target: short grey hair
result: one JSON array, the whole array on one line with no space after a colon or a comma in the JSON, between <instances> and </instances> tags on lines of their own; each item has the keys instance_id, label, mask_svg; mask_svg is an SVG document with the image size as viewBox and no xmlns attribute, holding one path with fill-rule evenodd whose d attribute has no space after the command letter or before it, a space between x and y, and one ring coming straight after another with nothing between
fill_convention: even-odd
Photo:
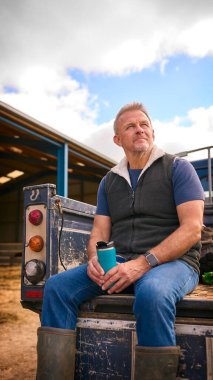
<instances>
[{"instance_id":1,"label":"short grey hair","mask_svg":"<svg viewBox=\"0 0 213 380\"><path fill-rule=\"evenodd\" d=\"M116 116L113 124L114 132L116 135L117 133L117 126L118 120L122 114L128 111L132 111L139 110L143 112L148 118L152 126L152 123L148 113L146 109L142 103L138 102L133 102L125 105L120 109Z\"/></svg>"}]
</instances>

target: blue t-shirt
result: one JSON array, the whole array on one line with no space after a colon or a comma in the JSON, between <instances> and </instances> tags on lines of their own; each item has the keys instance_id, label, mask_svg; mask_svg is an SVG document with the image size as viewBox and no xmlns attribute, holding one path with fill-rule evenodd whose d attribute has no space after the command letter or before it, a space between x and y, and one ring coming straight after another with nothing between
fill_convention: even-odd
<instances>
[{"instance_id":1,"label":"blue t-shirt","mask_svg":"<svg viewBox=\"0 0 213 380\"><path fill-rule=\"evenodd\" d=\"M184 159L176 158L173 163L172 172L172 180L174 192L174 198L176 206L189 201L196 200L205 200L204 191L198 176L194 168L190 162ZM99 215L110 216L106 193L105 188L105 176L101 181L99 186L97 200L97 205L96 214ZM135 191L137 184L138 178L141 172L141 169L129 169L130 180L133 191Z\"/></svg>"}]
</instances>

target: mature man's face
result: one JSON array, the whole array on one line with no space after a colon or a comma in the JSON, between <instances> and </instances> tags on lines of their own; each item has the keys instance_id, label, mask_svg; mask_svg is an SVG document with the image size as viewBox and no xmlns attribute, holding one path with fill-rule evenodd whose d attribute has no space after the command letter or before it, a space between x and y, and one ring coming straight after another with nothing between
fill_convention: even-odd
<instances>
[{"instance_id":1,"label":"mature man's face","mask_svg":"<svg viewBox=\"0 0 213 380\"><path fill-rule=\"evenodd\" d=\"M154 131L148 118L142 111L138 110L130 110L132 111L127 111L122 114L119 118L117 124L117 133L114 137L114 141L117 145L122 146L125 152L128 153L145 152L151 149L153 145L154 139Z\"/></svg>"}]
</instances>

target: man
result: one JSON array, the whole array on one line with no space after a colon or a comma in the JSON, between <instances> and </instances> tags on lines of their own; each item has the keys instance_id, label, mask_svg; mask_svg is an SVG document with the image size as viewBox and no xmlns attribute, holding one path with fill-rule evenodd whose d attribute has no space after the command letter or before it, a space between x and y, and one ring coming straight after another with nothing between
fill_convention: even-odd
<instances>
[{"instance_id":1,"label":"man","mask_svg":"<svg viewBox=\"0 0 213 380\"><path fill-rule=\"evenodd\" d=\"M71 357L73 361L72 367L74 372L74 334L79 306L85 301L106 291L110 294L123 292L129 285L133 284L135 296L134 310L138 341L135 351L135 380L141 379L143 373L143 380L175 379L176 375L180 348L176 346L174 327L176 307L176 303L195 288L198 282L200 242L204 202L204 194L199 180L191 164L186 161L165 153L154 144L154 132L151 121L143 105L139 103L133 103L123 107L117 115L114 124L115 135L113 141L125 151L125 158L107 174L101 182L99 189L97 210L88 247L88 263L79 267L54 276L46 282L42 316L42 326L38 332L38 379L46 379L43 374L45 370L49 379L58 377L51 377L54 365L49 364L55 357L49 346L56 344L63 350L63 363L58 371L64 371L61 379L71 378L70 365ZM96 251L96 241L108 241L113 239L118 254L123 257L123 261L105 274L98 262Z\"/></svg>"}]
</instances>

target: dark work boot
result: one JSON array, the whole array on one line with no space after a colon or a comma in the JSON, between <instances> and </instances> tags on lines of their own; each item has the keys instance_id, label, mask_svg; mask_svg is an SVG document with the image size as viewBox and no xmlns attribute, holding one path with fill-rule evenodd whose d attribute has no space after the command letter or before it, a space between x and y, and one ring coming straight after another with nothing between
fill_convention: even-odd
<instances>
[{"instance_id":1,"label":"dark work boot","mask_svg":"<svg viewBox=\"0 0 213 380\"><path fill-rule=\"evenodd\" d=\"M39 327L38 330L38 340L37 349L38 355L37 376L36 380L74 380L75 364L76 336L75 331L66 329L53 328L49 327Z\"/></svg>"},{"instance_id":2,"label":"dark work boot","mask_svg":"<svg viewBox=\"0 0 213 380\"><path fill-rule=\"evenodd\" d=\"M177 372L180 353L180 347L173 346L171 347L148 347L136 346L135 351L135 371L134 380L175 380Z\"/></svg>"}]
</instances>

